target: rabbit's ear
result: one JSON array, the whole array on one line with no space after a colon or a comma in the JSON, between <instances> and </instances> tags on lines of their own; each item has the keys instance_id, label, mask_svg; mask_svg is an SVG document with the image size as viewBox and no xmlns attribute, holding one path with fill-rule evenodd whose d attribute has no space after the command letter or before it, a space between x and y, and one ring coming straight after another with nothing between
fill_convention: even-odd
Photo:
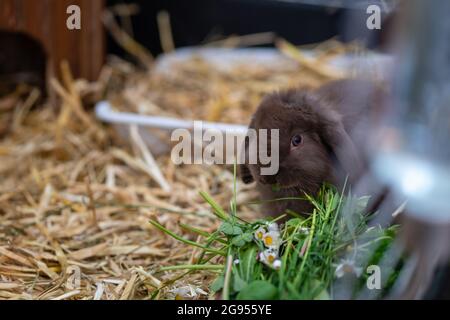
<instances>
[{"instance_id":1,"label":"rabbit's ear","mask_svg":"<svg viewBox=\"0 0 450 320\"><path fill-rule=\"evenodd\" d=\"M324 142L325 142L335 155L339 163L349 176L351 181L358 177L361 172L362 174L363 166L357 149L345 128L342 122L337 115L330 114L320 118L322 118L321 135Z\"/></svg>"}]
</instances>

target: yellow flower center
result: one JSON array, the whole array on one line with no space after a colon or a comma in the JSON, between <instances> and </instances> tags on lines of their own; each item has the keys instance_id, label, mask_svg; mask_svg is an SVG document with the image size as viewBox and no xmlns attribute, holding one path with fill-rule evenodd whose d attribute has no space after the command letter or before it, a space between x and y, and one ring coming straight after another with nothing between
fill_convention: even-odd
<instances>
[{"instance_id":1,"label":"yellow flower center","mask_svg":"<svg viewBox=\"0 0 450 320\"><path fill-rule=\"evenodd\" d=\"M272 245L273 243L273 238L270 236L266 236L265 240L265 244L268 246Z\"/></svg>"},{"instance_id":2,"label":"yellow flower center","mask_svg":"<svg viewBox=\"0 0 450 320\"><path fill-rule=\"evenodd\" d=\"M275 257L273 255L269 255L267 259L270 264L271 264L275 261Z\"/></svg>"},{"instance_id":3,"label":"yellow flower center","mask_svg":"<svg viewBox=\"0 0 450 320\"><path fill-rule=\"evenodd\" d=\"M260 230L257 234L257 238L260 239L264 238L263 237L263 234Z\"/></svg>"}]
</instances>

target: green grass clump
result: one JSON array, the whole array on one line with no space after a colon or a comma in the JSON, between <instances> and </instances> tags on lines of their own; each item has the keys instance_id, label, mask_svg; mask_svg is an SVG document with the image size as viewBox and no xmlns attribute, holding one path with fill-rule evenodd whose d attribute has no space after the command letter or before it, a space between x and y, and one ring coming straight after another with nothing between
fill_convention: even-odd
<instances>
[{"instance_id":1,"label":"green grass clump","mask_svg":"<svg viewBox=\"0 0 450 320\"><path fill-rule=\"evenodd\" d=\"M201 249L196 265L174 266L163 270L186 269L188 273L200 270L215 270L221 273L211 285L211 290L222 293L223 299L242 299L247 300L270 299L336 299L334 287L341 280L346 279L347 283L353 283L351 297L358 297L360 291L365 291L365 282L368 276L365 271L368 266L377 263L392 244L396 234L397 226L384 229L380 227L367 227L371 217L365 212L368 197L357 198L350 195L344 197L333 187L325 185L316 197L306 196L314 208L310 216L304 218L297 215L279 226L277 222L284 221L285 215L273 220L244 221L239 218L236 211L236 183L235 194L228 213L221 207L206 193L200 193L204 200L209 203L214 213L222 222L220 228L212 234L187 226L182 227L203 237L202 243L193 242L177 236L155 221L150 221L153 225L178 240ZM395 280L398 270L392 270L388 283L390 287ZM266 241L269 233L275 242L268 248ZM377 297L379 298L388 293L388 288L384 288ZM266 236L262 239L258 238L259 231L265 232ZM268 260L268 254L273 256Z\"/></svg>"}]
</instances>

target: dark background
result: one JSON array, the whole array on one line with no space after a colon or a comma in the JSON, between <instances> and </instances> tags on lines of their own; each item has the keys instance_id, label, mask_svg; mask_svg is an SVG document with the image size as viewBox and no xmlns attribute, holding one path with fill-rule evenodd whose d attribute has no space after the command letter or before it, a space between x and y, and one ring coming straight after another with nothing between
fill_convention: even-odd
<instances>
[{"instance_id":1,"label":"dark background","mask_svg":"<svg viewBox=\"0 0 450 320\"><path fill-rule=\"evenodd\" d=\"M359 8L355 9L308 4L273 0L126 0L108 0L108 6L120 3L137 3L140 7L140 13L133 17L134 38L146 47L155 55L162 53L156 19L157 13L162 10L168 11L171 17L174 40L176 47L192 46L202 44L208 39L212 39L217 36L242 35L263 32L274 32L278 35L297 45L316 43L335 37L344 42L359 39L372 49L380 44L380 32L376 30L367 30L366 25L366 20L368 16L365 10L370 3L377 3L377 1L358 0L352 1L352 5L360 4ZM124 53L111 38L107 38L108 52L124 56Z\"/></svg>"}]
</instances>

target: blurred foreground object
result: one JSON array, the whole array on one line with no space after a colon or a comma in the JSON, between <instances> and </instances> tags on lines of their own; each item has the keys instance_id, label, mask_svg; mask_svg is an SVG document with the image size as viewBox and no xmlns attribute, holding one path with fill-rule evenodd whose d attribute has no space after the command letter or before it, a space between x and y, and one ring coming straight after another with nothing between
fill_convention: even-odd
<instances>
[{"instance_id":1,"label":"blurred foreground object","mask_svg":"<svg viewBox=\"0 0 450 320\"><path fill-rule=\"evenodd\" d=\"M398 199L408 198L406 213L403 217L403 244L410 255L407 262L408 266L402 276L403 280L397 287L393 298L418 299L423 297L431 282L437 267L448 261L450 236L450 162L450 150L448 146L450 135L450 44L448 40L450 36L450 1L434 1L428 2L416 0L411 2L407 14L403 17L401 35L397 40L399 44L398 67L395 73L394 84L394 98L387 110L381 125L374 136L373 147L375 157L374 162L374 171L381 180L389 185Z\"/></svg>"}]
</instances>

